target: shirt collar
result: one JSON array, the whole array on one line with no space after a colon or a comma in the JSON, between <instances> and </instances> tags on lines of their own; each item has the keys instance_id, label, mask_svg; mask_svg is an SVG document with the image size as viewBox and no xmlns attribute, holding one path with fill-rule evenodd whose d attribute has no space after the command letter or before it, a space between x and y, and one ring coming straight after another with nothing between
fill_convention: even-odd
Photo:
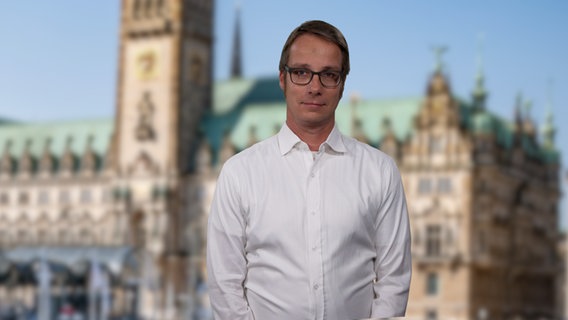
<instances>
[{"instance_id":1,"label":"shirt collar","mask_svg":"<svg viewBox=\"0 0 568 320\"><path fill-rule=\"evenodd\" d=\"M285 155L295 146L302 140L284 123L282 127L277 136L278 142L279 147L281 155ZM344 153L346 149L341 132L339 130L335 124L327 139L323 144L328 146L334 151L338 153Z\"/></svg>"}]
</instances>

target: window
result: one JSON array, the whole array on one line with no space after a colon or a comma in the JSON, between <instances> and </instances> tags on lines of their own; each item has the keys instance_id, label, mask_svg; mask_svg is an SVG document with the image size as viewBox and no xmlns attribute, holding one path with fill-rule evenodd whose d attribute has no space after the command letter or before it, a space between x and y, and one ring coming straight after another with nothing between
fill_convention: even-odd
<instances>
[{"instance_id":1,"label":"window","mask_svg":"<svg viewBox=\"0 0 568 320\"><path fill-rule=\"evenodd\" d=\"M91 191L88 189L83 189L81 192L80 199L81 203L86 204L91 203L92 196L91 195Z\"/></svg>"},{"instance_id":2,"label":"window","mask_svg":"<svg viewBox=\"0 0 568 320\"><path fill-rule=\"evenodd\" d=\"M484 231L478 231L477 236L476 247L478 255L479 254L485 254L487 251L487 246L486 235Z\"/></svg>"},{"instance_id":3,"label":"window","mask_svg":"<svg viewBox=\"0 0 568 320\"><path fill-rule=\"evenodd\" d=\"M426 281L427 279L426 287L426 291L427 295L436 295L438 294L439 284L438 274L436 273L428 273L427 276Z\"/></svg>"},{"instance_id":4,"label":"window","mask_svg":"<svg viewBox=\"0 0 568 320\"><path fill-rule=\"evenodd\" d=\"M426 315L425 319L428 320L437 320L437 314L436 310L429 310L426 313Z\"/></svg>"},{"instance_id":5,"label":"window","mask_svg":"<svg viewBox=\"0 0 568 320\"><path fill-rule=\"evenodd\" d=\"M438 225L431 225L427 227L426 234L426 255L430 257L437 257L441 255L441 227Z\"/></svg>"},{"instance_id":6,"label":"window","mask_svg":"<svg viewBox=\"0 0 568 320\"><path fill-rule=\"evenodd\" d=\"M451 181L449 178L445 177L438 179L438 186L437 186L439 194L440 193L451 193L452 187Z\"/></svg>"},{"instance_id":7,"label":"window","mask_svg":"<svg viewBox=\"0 0 568 320\"><path fill-rule=\"evenodd\" d=\"M62 204L68 204L70 201L70 196L69 191L65 190L62 190L59 195L59 202Z\"/></svg>"},{"instance_id":8,"label":"window","mask_svg":"<svg viewBox=\"0 0 568 320\"><path fill-rule=\"evenodd\" d=\"M431 180L427 178L420 178L418 188L418 193L421 194L427 194L431 192L432 188Z\"/></svg>"},{"instance_id":9,"label":"window","mask_svg":"<svg viewBox=\"0 0 568 320\"><path fill-rule=\"evenodd\" d=\"M9 197L8 193L0 193L0 204L6 205L9 204Z\"/></svg>"},{"instance_id":10,"label":"window","mask_svg":"<svg viewBox=\"0 0 568 320\"><path fill-rule=\"evenodd\" d=\"M25 205L29 203L29 197L28 193L24 192L21 192L19 195L18 200L19 204Z\"/></svg>"},{"instance_id":11,"label":"window","mask_svg":"<svg viewBox=\"0 0 568 320\"><path fill-rule=\"evenodd\" d=\"M60 230L59 233L59 240L60 244L66 245L67 244L71 244L72 242L72 237L70 233L66 230Z\"/></svg>"},{"instance_id":12,"label":"window","mask_svg":"<svg viewBox=\"0 0 568 320\"><path fill-rule=\"evenodd\" d=\"M48 204L49 202L49 192L45 190L41 190L38 196L38 203L41 205Z\"/></svg>"},{"instance_id":13,"label":"window","mask_svg":"<svg viewBox=\"0 0 568 320\"><path fill-rule=\"evenodd\" d=\"M83 245L84 244L89 245L93 245L93 239L92 235L90 231L86 229L81 229L79 233L79 238Z\"/></svg>"},{"instance_id":14,"label":"window","mask_svg":"<svg viewBox=\"0 0 568 320\"><path fill-rule=\"evenodd\" d=\"M431 136L433 137L430 137L429 149L430 153L439 153L443 151L445 145L445 141L441 137L437 137Z\"/></svg>"},{"instance_id":15,"label":"window","mask_svg":"<svg viewBox=\"0 0 568 320\"><path fill-rule=\"evenodd\" d=\"M25 244L29 244L31 239L30 238L27 231L25 230L18 230L17 234L18 236L18 240L22 242L21 243Z\"/></svg>"},{"instance_id":16,"label":"window","mask_svg":"<svg viewBox=\"0 0 568 320\"><path fill-rule=\"evenodd\" d=\"M103 203L107 203L111 201L113 199L112 194L113 196L113 193L111 189L106 189L102 191L102 198L101 198Z\"/></svg>"},{"instance_id":17,"label":"window","mask_svg":"<svg viewBox=\"0 0 568 320\"><path fill-rule=\"evenodd\" d=\"M48 242L48 234L46 230L40 230L38 233L38 243L43 244L47 242Z\"/></svg>"}]
</instances>

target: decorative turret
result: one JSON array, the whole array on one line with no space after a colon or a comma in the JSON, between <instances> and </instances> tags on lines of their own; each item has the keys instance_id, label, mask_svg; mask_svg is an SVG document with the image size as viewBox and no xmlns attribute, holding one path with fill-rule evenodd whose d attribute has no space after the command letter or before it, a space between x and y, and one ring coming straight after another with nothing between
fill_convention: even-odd
<instances>
[{"instance_id":1,"label":"decorative turret","mask_svg":"<svg viewBox=\"0 0 568 320\"><path fill-rule=\"evenodd\" d=\"M545 149L551 150L555 149L555 141L554 143L556 133L556 129L553 122L554 119L552 111L552 97L551 99L552 94L549 92L546 116L545 117L545 121L542 128L542 144Z\"/></svg>"},{"instance_id":2,"label":"decorative turret","mask_svg":"<svg viewBox=\"0 0 568 320\"><path fill-rule=\"evenodd\" d=\"M533 138L535 137L536 133L536 127L533 121L530 116L532 107L533 104L531 100L526 100L523 105L524 111L523 132L529 136Z\"/></svg>"},{"instance_id":3,"label":"decorative turret","mask_svg":"<svg viewBox=\"0 0 568 320\"><path fill-rule=\"evenodd\" d=\"M218 163L221 165L236 153L236 149L232 142L231 141L230 136L230 132L226 131L228 132L225 132L221 148L219 154L219 159Z\"/></svg>"},{"instance_id":4,"label":"decorative turret","mask_svg":"<svg viewBox=\"0 0 568 320\"><path fill-rule=\"evenodd\" d=\"M81 168L84 173L88 175L93 174L97 168L97 162L98 158L93 149L93 144L94 138L92 135L88 137L87 146L81 160Z\"/></svg>"},{"instance_id":5,"label":"decorative turret","mask_svg":"<svg viewBox=\"0 0 568 320\"><path fill-rule=\"evenodd\" d=\"M360 97L357 93L353 93L350 98L351 122L351 136L356 139L367 144L369 141L363 130L363 124L357 113L357 107L360 101Z\"/></svg>"},{"instance_id":6,"label":"decorative turret","mask_svg":"<svg viewBox=\"0 0 568 320\"><path fill-rule=\"evenodd\" d=\"M34 168L34 159L31 154L31 148L32 142L29 138L25 144L24 150L22 155L19 160L19 164L18 169L19 173L25 177L29 177L33 172Z\"/></svg>"},{"instance_id":7,"label":"decorative turret","mask_svg":"<svg viewBox=\"0 0 568 320\"><path fill-rule=\"evenodd\" d=\"M76 163L76 157L72 149L73 137L69 136L67 139L64 151L62 156L60 160L60 172L64 175L69 175L73 173L75 169Z\"/></svg>"},{"instance_id":8,"label":"decorative turret","mask_svg":"<svg viewBox=\"0 0 568 320\"><path fill-rule=\"evenodd\" d=\"M556 128L554 127L553 118L554 118L552 112L549 110L547 113L545 122L542 129L542 135L543 139L542 144L543 142L543 147L547 149L554 149L555 147L555 143L554 143L556 132Z\"/></svg>"},{"instance_id":9,"label":"decorative turret","mask_svg":"<svg viewBox=\"0 0 568 320\"><path fill-rule=\"evenodd\" d=\"M4 146L4 150L0 159L0 173L3 175L10 175L14 172L15 168L15 165L14 160L11 154L12 141L8 140L5 144Z\"/></svg>"},{"instance_id":10,"label":"decorative turret","mask_svg":"<svg viewBox=\"0 0 568 320\"><path fill-rule=\"evenodd\" d=\"M249 127L249 135L248 142L247 146L251 146L259 142L259 139L257 135L257 129L256 125L253 125Z\"/></svg>"},{"instance_id":11,"label":"decorative turret","mask_svg":"<svg viewBox=\"0 0 568 320\"><path fill-rule=\"evenodd\" d=\"M522 148L523 135L525 134L525 119L523 113L523 99L522 94L523 93L519 92L516 97L515 101L514 110L514 116L513 133L514 131L513 140L513 146L518 148Z\"/></svg>"},{"instance_id":12,"label":"decorative turret","mask_svg":"<svg viewBox=\"0 0 568 320\"><path fill-rule=\"evenodd\" d=\"M40 160L39 168L41 173L45 174L43 175L48 175L52 173L54 169L54 158L51 152L51 149L52 139L48 137L45 142L42 154Z\"/></svg>"},{"instance_id":13,"label":"decorative turret","mask_svg":"<svg viewBox=\"0 0 568 320\"><path fill-rule=\"evenodd\" d=\"M435 60L434 73L442 73L444 68L444 65L442 60L442 56L448 49L447 47L443 46L437 46L432 49L434 52L435 56Z\"/></svg>"},{"instance_id":14,"label":"decorative turret","mask_svg":"<svg viewBox=\"0 0 568 320\"><path fill-rule=\"evenodd\" d=\"M395 134L390 117L385 117L387 118L383 118L381 125L382 131L382 138L380 142L380 149L395 159L399 160L400 156L400 144Z\"/></svg>"},{"instance_id":15,"label":"decorative turret","mask_svg":"<svg viewBox=\"0 0 568 320\"><path fill-rule=\"evenodd\" d=\"M521 109L523 100L521 91L516 96L515 100L514 111L514 130L516 134L520 134L522 132L523 122L523 118Z\"/></svg>"},{"instance_id":16,"label":"decorative turret","mask_svg":"<svg viewBox=\"0 0 568 320\"><path fill-rule=\"evenodd\" d=\"M478 111L485 110L486 106L487 93L484 86L485 78L483 68L482 44L483 38L480 34L478 45L477 70L476 80L476 84L474 89L472 93L473 102L475 110Z\"/></svg>"},{"instance_id":17,"label":"decorative turret","mask_svg":"<svg viewBox=\"0 0 568 320\"><path fill-rule=\"evenodd\" d=\"M417 123L418 127L422 127L435 125L452 126L459 124L459 111L456 102L453 98L449 82L443 72L443 64L441 56L448 49L445 47L438 47L434 49L436 60L435 68L426 89L426 98L417 119Z\"/></svg>"}]
</instances>

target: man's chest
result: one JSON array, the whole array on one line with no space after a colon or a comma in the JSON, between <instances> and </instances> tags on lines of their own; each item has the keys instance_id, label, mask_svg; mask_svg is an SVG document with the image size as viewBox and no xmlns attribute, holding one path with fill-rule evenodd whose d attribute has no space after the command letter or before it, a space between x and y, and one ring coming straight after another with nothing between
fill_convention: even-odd
<instances>
[{"instance_id":1,"label":"man's chest","mask_svg":"<svg viewBox=\"0 0 568 320\"><path fill-rule=\"evenodd\" d=\"M371 237L374 227L375 215L378 210L377 185L369 178L364 169L333 159L321 159L321 162L283 161L272 169L260 167L246 189L250 192L245 196L248 200L245 204L247 243L252 249L270 246L282 248L303 248L307 250L323 242L319 249L332 252L340 248L344 240L349 239L364 243L372 243Z\"/></svg>"}]
</instances>

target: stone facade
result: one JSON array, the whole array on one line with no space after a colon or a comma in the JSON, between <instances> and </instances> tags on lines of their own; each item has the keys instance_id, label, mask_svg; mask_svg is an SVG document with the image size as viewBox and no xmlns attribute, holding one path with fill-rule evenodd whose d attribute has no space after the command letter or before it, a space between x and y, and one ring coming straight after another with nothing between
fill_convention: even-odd
<instances>
[{"instance_id":1,"label":"stone facade","mask_svg":"<svg viewBox=\"0 0 568 320\"><path fill-rule=\"evenodd\" d=\"M49 266L49 313L54 314L70 305L83 314L104 313L103 318L112 315L137 315L150 319L176 319L187 318L202 311L197 289L204 285L204 222L207 213L202 205L201 186L193 173L198 145L198 129L201 117L211 105L212 70L213 2L199 0L165 1L122 0L116 118L110 121L33 125L3 122L0 140L3 153L0 157L0 246L2 250L0 292L0 313L7 304L25 309L40 309L39 288L34 290L40 276L38 271L45 261ZM100 263L104 280L93 280ZM103 281L107 289L100 290Z\"/></svg>"}]
</instances>

